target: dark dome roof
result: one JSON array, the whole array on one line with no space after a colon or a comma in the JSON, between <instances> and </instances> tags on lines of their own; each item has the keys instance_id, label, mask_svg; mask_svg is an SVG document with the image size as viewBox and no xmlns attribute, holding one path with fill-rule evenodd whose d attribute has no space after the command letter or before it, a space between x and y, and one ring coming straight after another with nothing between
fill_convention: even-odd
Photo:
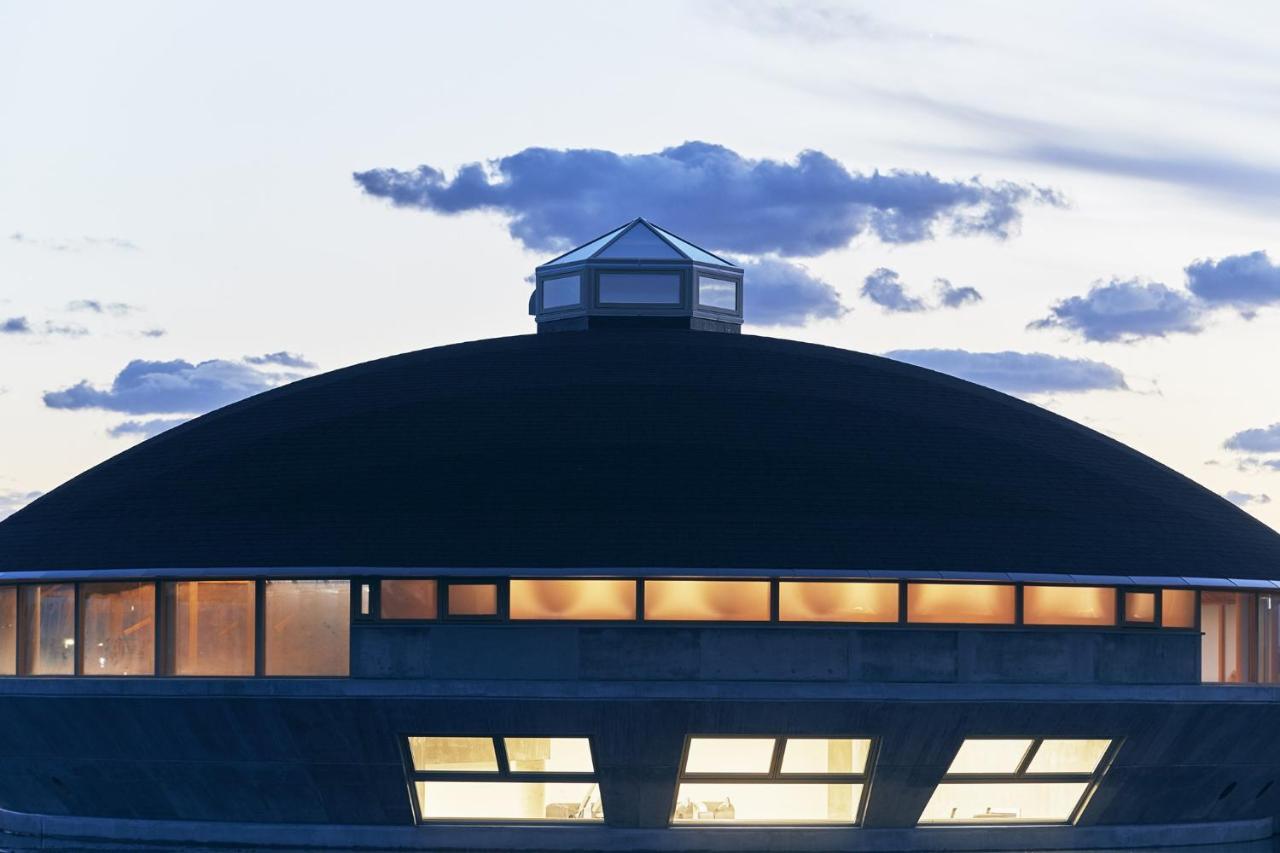
<instances>
[{"instance_id":1,"label":"dark dome roof","mask_svg":"<svg viewBox=\"0 0 1280 853\"><path fill-rule=\"evenodd\" d=\"M1280 535L1200 486L1106 437L1021 401L926 370L863 354L767 338L682 331L635 330L550 334L490 340L405 354L314 377L243 401L169 431L89 470L0 524L0 570L305 566L755 568L982 571L1256 578L1280 576Z\"/></svg>"}]
</instances>

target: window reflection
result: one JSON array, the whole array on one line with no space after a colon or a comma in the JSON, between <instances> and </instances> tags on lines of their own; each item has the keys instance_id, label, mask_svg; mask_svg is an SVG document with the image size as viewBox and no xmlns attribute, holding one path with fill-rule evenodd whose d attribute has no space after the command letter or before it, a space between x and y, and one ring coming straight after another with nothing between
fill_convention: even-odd
<instances>
[{"instance_id":1,"label":"window reflection","mask_svg":"<svg viewBox=\"0 0 1280 853\"><path fill-rule=\"evenodd\" d=\"M809 581L797 582L781 581L779 585L779 621L855 622L897 622L899 613L899 585L895 582L829 582Z\"/></svg>"},{"instance_id":2,"label":"window reflection","mask_svg":"<svg viewBox=\"0 0 1280 853\"><path fill-rule=\"evenodd\" d=\"M908 587L908 621L920 623L971 624L1014 624L1016 616L1015 602L1016 598L1015 587L1008 585L941 583L910 583Z\"/></svg>"},{"instance_id":3,"label":"window reflection","mask_svg":"<svg viewBox=\"0 0 1280 853\"><path fill-rule=\"evenodd\" d=\"M733 311L737 309L737 285L735 281L702 275L698 275L697 279L698 283L698 301L699 305Z\"/></svg>"},{"instance_id":4,"label":"window reflection","mask_svg":"<svg viewBox=\"0 0 1280 853\"><path fill-rule=\"evenodd\" d=\"M634 620L636 616L636 582L632 580L611 580L595 579L573 580L530 580L512 579L510 583L510 618L514 620Z\"/></svg>"},{"instance_id":5,"label":"window reflection","mask_svg":"<svg viewBox=\"0 0 1280 853\"><path fill-rule=\"evenodd\" d=\"M186 676L253 676L255 669L255 582L246 580L224 581L186 581L166 583L164 587L164 607L169 626L165 670L168 674Z\"/></svg>"},{"instance_id":6,"label":"window reflection","mask_svg":"<svg viewBox=\"0 0 1280 853\"><path fill-rule=\"evenodd\" d=\"M770 621L770 582L764 581L649 580L644 581L645 600L644 611L646 620L715 621Z\"/></svg>"},{"instance_id":7,"label":"window reflection","mask_svg":"<svg viewBox=\"0 0 1280 853\"><path fill-rule=\"evenodd\" d=\"M600 304L677 304L681 303L680 284L680 276L676 274L636 273L600 273L598 286Z\"/></svg>"},{"instance_id":8,"label":"window reflection","mask_svg":"<svg viewBox=\"0 0 1280 853\"><path fill-rule=\"evenodd\" d=\"M380 583L380 616L385 619L436 619L438 612L438 582L433 579L383 579Z\"/></svg>"},{"instance_id":9,"label":"window reflection","mask_svg":"<svg viewBox=\"0 0 1280 853\"><path fill-rule=\"evenodd\" d=\"M19 596L20 622L22 629L20 672L25 675L74 675L75 623L75 585L69 584L45 584L21 586Z\"/></svg>"},{"instance_id":10,"label":"window reflection","mask_svg":"<svg viewBox=\"0 0 1280 853\"><path fill-rule=\"evenodd\" d=\"M155 585L151 583L87 583L81 585L82 607L82 653L81 672L86 675L154 675L155 668Z\"/></svg>"},{"instance_id":11,"label":"window reflection","mask_svg":"<svg viewBox=\"0 0 1280 853\"><path fill-rule=\"evenodd\" d=\"M544 279L542 283L542 310L578 305L581 301L581 282L580 275L573 275Z\"/></svg>"},{"instance_id":12,"label":"window reflection","mask_svg":"<svg viewBox=\"0 0 1280 853\"><path fill-rule=\"evenodd\" d=\"M346 676L349 668L350 582L342 580L267 580L265 586L265 670L267 675L322 676Z\"/></svg>"}]
</instances>

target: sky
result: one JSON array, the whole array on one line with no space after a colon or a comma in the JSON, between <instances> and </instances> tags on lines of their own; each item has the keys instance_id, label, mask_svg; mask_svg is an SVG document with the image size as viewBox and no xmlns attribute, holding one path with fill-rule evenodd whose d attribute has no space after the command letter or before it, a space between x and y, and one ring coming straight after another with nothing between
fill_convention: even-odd
<instances>
[{"instance_id":1,"label":"sky","mask_svg":"<svg viewBox=\"0 0 1280 853\"><path fill-rule=\"evenodd\" d=\"M0 2L0 518L88 468L182 420L300 377L404 351L534 330L526 308L533 266L639 215L745 265L747 331L895 357L995 387L1104 432L1192 478L1280 529L1280 58L1274 49L1280 5L1178 3L482 2L454 3Z\"/></svg>"}]
</instances>

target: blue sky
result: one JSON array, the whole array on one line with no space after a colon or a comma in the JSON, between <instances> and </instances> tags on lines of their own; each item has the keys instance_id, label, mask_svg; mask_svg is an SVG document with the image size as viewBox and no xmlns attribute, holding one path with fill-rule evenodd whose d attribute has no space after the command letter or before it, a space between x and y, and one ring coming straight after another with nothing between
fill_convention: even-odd
<instances>
[{"instance_id":1,"label":"blue sky","mask_svg":"<svg viewBox=\"0 0 1280 853\"><path fill-rule=\"evenodd\" d=\"M749 331L900 357L1013 392L1134 446L1280 526L1280 98L1280 65L1269 37L1280 25L1275 3L1233 3L1230 14L1194 3L557 3L0 3L0 507L0 515L153 433L221 404L321 370L442 343L532 331L525 279L536 263L639 214L746 264Z\"/></svg>"}]
</instances>

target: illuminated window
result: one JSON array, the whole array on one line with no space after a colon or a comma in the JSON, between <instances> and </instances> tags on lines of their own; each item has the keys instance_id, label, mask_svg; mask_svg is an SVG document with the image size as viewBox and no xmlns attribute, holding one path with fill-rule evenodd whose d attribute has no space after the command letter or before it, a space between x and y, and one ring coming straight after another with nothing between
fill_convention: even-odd
<instances>
[{"instance_id":1,"label":"illuminated window","mask_svg":"<svg viewBox=\"0 0 1280 853\"><path fill-rule=\"evenodd\" d=\"M644 582L644 616L647 621L770 621L770 581L649 580Z\"/></svg>"},{"instance_id":2,"label":"illuminated window","mask_svg":"<svg viewBox=\"0 0 1280 853\"><path fill-rule=\"evenodd\" d=\"M535 821L602 822L603 808L587 738L543 737L428 737L412 736L408 738L410 769L420 817L423 821Z\"/></svg>"},{"instance_id":3,"label":"illuminated window","mask_svg":"<svg viewBox=\"0 0 1280 853\"><path fill-rule=\"evenodd\" d=\"M954 583L910 583L908 587L908 621L920 623L967 624L1014 624L1016 616L1016 590L1010 585L964 584Z\"/></svg>"},{"instance_id":4,"label":"illuminated window","mask_svg":"<svg viewBox=\"0 0 1280 853\"><path fill-rule=\"evenodd\" d=\"M349 670L350 580L267 580L265 586L265 675L346 676Z\"/></svg>"},{"instance_id":5,"label":"illuminated window","mask_svg":"<svg viewBox=\"0 0 1280 853\"><path fill-rule=\"evenodd\" d=\"M1116 621L1116 589L1104 587L1039 586L1029 585L1024 588L1024 625L1114 625Z\"/></svg>"},{"instance_id":6,"label":"illuminated window","mask_svg":"<svg viewBox=\"0 0 1280 853\"><path fill-rule=\"evenodd\" d=\"M380 583L380 616L384 619L436 619L438 614L438 582L433 579L383 579Z\"/></svg>"},{"instance_id":7,"label":"illuminated window","mask_svg":"<svg viewBox=\"0 0 1280 853\"><path fill-rule=\"evenodd\" d=\"M167 674L185 676L253 676L255 671L255 582L247 580L187 581L164 583L163 602L168 627L164 670Z\"/></svg>"},{"instance_id":8,"label":"illuminated window","mask_svg":"<svg viewBox=\"0 0 1280 853\"><path fill-rule=\"evenodd\" d=\"M81 585L82 626L81 631L81 672L85 675L155 675L155 587L154 583L121 582L117 583L86 583Z\"/></svg>"},{"instance_id":9,"label":"illuminated window","mask_svg":"<svg viewBox=\"0 0 1280 853\"><path fill-rule=\"evenodd\" d=\"M1255 643L1254 594L1206 590L1201 592L1200 624L1202 639L1202 682L1245 683L1252 681L1252 657Z\"/></svg>"},{"instance_id":10,"label":"illuminated window","mask_svg":"<svg viewBox=\"0 0 1280 853\"><path fill-rule=\"evenodd\" d=\"M778 738L692 737L687 744L672 822L691 825L856 823L860 816L872 745L870 740L850 738Z\"/></svg>"},{"instance_id":11,"label":"illuminated window","mask_svg":"<svg viewBox=\"0 0 1280 853\"><path fill-rule=\"evenodd\" d=\"M1257 596L1257 668L1257 681L1270 684L1280 683L1280 595L1261 594Z\"/></svg>"},{"instance_id":12,"label":"illuminated window","mask_svg":"<svg viewBox=\"0 0 1280 853\"><path fill-rule=\"evenodd\" d=\"M0 676L11 676L17 674L17 589L11 586L0 588Z\"/></svg>"},{"instance_id":13,"label":"illuminated window","mask_svg":"<svg viewBox=\"0 0 1280 853\"><path fill-rule=\"evenodd\" d=\"M1129 624L1154 625L1156 620L1156 597L1154 592L1134 592L1130 591L1124 593L1124 621Z\"/></svg>"},{"instance_id":14,"label":"illuminated window","mask_svg":"<svg viewBox=\"0 0 1280 853\"><path fill-rule=\"evenodd\" d=\"M1164 589L1161 593L1162 626L1168 628L1196 628L1196 594L1195 590L1170 589Z\"/></svg>"},{"instance_id":15,"label":"illuminated window","mask_svg":"<svg viewBox=\"0 0 1280 853\"><path fill-rule=\"evenodd\" d=\"M514 579L510 581L509 598L510 619L516 620L634 620L636 616L636 582L632 580L524 580Z\"/></svg>"},{"instance_id":16,"label":"illuminated window","mask_svg":"<svg viewBox=\"0 0 1280 853\"><path fill-rule=\"evenodd\" d=\"M498 586L494 583L450 583L447 588L447 615L455 617L496 617L498 613Z\"/></svg>"},{"instance_id":17,"label":"illuminated window","mask_svg":"<svg viewBox=\"0 0 1280 853\"><path fill-rule=\"evenodd\" d=\"M892 582L822 582L813 581L797 582L781 581L779 585L779 621L846 622L897 622L899 613L899 584Z\"/></svg>"},{"instance_id":18,"label":"illuminated window","mask_svg":"<svg viewBox=\"0 0 1280 853\"><path fill-rule=\"evenodd\" d=\"M1105 769L1104 759L1112 748L1112 741L1107 739L966 739L921 815L920 824L973 824L1072 823L1082 809L1086 796Z\"/></svg>"},{"instance_id":19,"label":"illuminated window","mask_svg":"<svg viewBox=\"0 0 1280 853\"><path fill-rule=\"evenodd\" d=\"M75 584L55 584L24 585L19 587L19 605L21 632L19 673L23 675L73 675L75 667Z\"/></svg>"}]
</instances>

